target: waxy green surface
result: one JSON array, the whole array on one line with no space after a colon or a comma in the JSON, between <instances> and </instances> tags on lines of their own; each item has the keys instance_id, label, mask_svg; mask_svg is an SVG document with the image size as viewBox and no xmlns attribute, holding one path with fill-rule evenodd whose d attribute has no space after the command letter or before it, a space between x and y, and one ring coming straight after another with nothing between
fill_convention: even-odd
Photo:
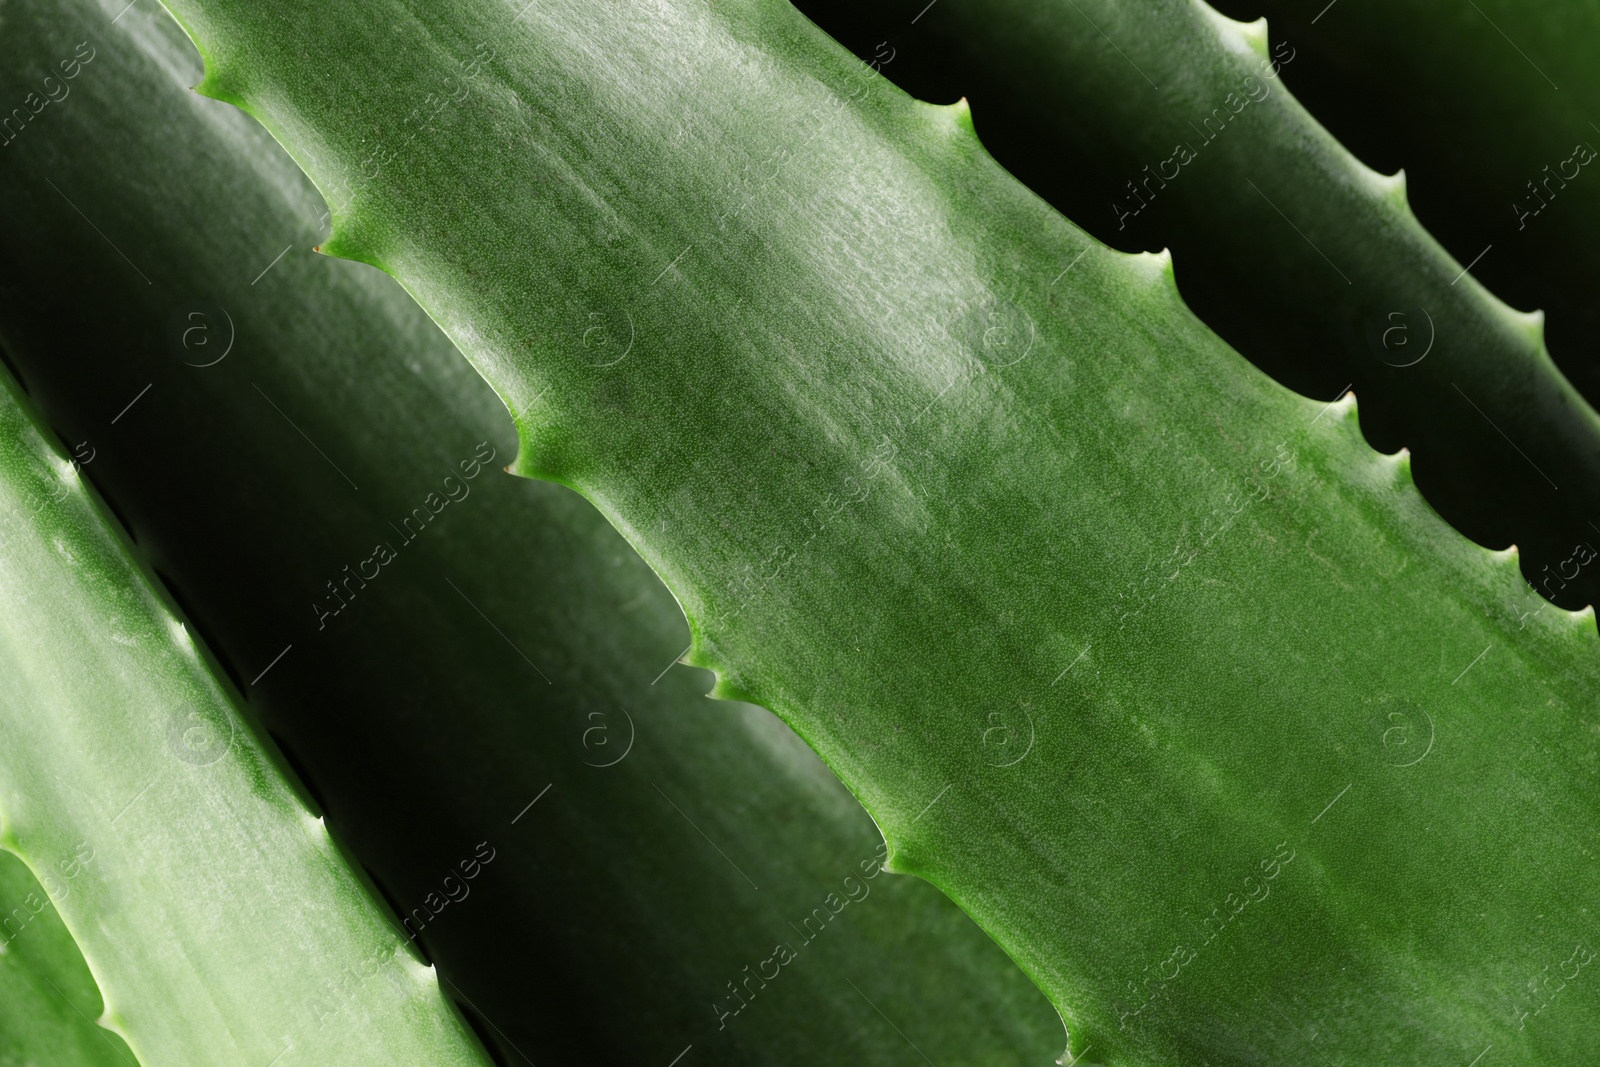
<instances>
[{"instance_id":1,"label":"waxy green surface","mask_svg":"<svg viewBox=\"0 0 1600 1067\"><path fill-rule=\"evenodd\" d=\"M922 106L877 80L785 5L391 4L349 9L171 2L208 60L203 92L246 105L286 145L335 205L328 252L384 265L419 299L518 416L519 471L569 483L593 499L668 582L696 633L690 661L719 671L721 693L745 695L776 710L829 761L887 833L893 866L939 884L1018 960L1065 1014L1075 1055L1106 1064L1304 1062L1318 1051L1348 1061L1566 1064L1593 1054L1598 1009L1572 985L1589 979L1596 740L1588 710L1597 673L1593 617L1533 611L1512 559L1469 545L1432 513L1411 484L1407 462L1365 448L1349 401L1332 407L1294 397L1254 370L1186 312L1164 259L1107 252L1001 172L975 141L965 109ZM470 109L442 102L463 77L474 79Z\"/></svg>"},{"instance_id":2,"label":"waxy green surface","mask_svg":"<svg viewBox=\"0 0 1600 1067\"><path fill-rule=\"evenodd\" d=\"M922 1047L942 1066L1046 1063L1064 1048L1062 1024L1043 996L991 940L931 885L878 872L882 842L868 815L806 746L766 710L703 698L710 676L673 665L690 638L671 594L604 519L572 491L503 474L516 449L509 418L491 390L392 280L368 267L311 254L327 223L316 190L257 122L189 91L201 64L181 30L157 7L105 11L93 2L15 2L0 51L20 86L38 77L37 61L90 36L99 55L3 159L0 196L16 208L0 235L0 259L30 264L0 284L0 336L45 413L87 458L83 471L110 500L318 798L333 837L364 865L437 967L443 989L508 1064L666 1064L693 1045L680 1064L901 1064ZM373 542L392 544L397 557L377 568ZM274 1067L329 1062L288 1053ZM498 457L467 478L481 449Z\"/></svg>"}]
</instances>

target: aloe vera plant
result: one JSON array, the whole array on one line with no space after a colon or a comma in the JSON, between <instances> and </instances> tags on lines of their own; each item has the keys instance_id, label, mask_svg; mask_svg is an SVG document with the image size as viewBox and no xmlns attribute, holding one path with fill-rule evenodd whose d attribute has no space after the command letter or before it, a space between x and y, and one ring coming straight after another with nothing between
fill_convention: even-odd
<instances>
[{"instance_id":1,"label":"aloe vera plant","mask_svg":"<svg viewBox=\"0 0 1600 1067\"><path fill-rule=\"evenodd\" d=\"M3 845L34 870L98 980L105 1008L99 1019L147 1063L262 1063L293 1049L312 1062L485 1063L464 1024L443 1000L431 970L412 958L265 749L253 739L225 682L218 679L181 621L137 570L125 544L8 377L0 386L0 494L5 542L0 562L0 651L8 669L0 710L7 743L0 752L0 813L4 818Z\"/></svg>"},{"instance_id":2,"label":"aloe vera plant","mask_svg":"<svg viewBox=\"0 0 1600 1067\"><path fill-rule=\"evenodd\" d=\"M0 256L33 265L0 290L0 338L49 417L81 450L85 473L111 500L322 802L329 828L387 891L396 925L428 951L444 988L505 1063L623 1063L643 1055L688 1063L829 1062L902 1063L913 1042L947 1064L1042 1062L1062 1048L1061 1024L1042 996L988 938L931 886L878 873L882 844L868 817L807 748L763 710L703 701L704 675L670 667L689 637L670 595L604 520L572 493L498 472L514 452L502 406L395 283L368 268L309 255L323 209L312 187L255 122L187 91L200 67L177 25L154 8L126 12L52 124L36 128L0 177L0 194L19 211L0 235ZM17 69L98 30L95 5L37 2L15 6L0 69ZM376 537L398 549L376 578L350 579ZM470 479L459 470L486 435L494 459ZM89 299L98 313L66 339L58 327ZM432 491L456 496L431 520L412 514ZM205 486L204 522L195 522L194 487ZM775 944L792 945L793 960L772 964Z\"/></svg>"},{"instance_id":3,"label":"aloe vera plant","mask_svg":"<svg viewBox=\"0 0 1600 1067\"><path fill-rule=\"evenodd\" d=\"M1383 452L1409 447L1423 494L1456 528L1491 548L1519 545L1524 575L1547 596L1571 608L1600 599L1595 570L1574 565L1575 544L1594 540L1593 517L1600 512L1600 420L1550 360L1538 298L1519 286L1525 313L1513 312L1473 278L1485 241L1453 243L1454 259L1420 226L1409 205L1407 175L1392 168L1417 158L1415 151L1396 158L1387 177L1369 169L1324 130L1290 94L1318 37L1302 26L1269 42L1266 23L1236 24L1198 0L1129 4L1095 0L937 5L912 22L926 1L874 5L865 19L856 6L814 0L800 5L864 57L893 50L883 73L919 95L971 95L982 137L1000 162L1101 239L1126 249L1172 247L1180 290L1202 319L1256 364L1293 389L1330 399L1352 385L1363 404L1363 434ZM1454 18L1428 3L1398 5L1416 17L1407 33L1395 25L1393 6L1343 7L1322 22L1355 27L1375 40L1356 47L1372 90L1410 102L1430 99L1414 82L1433 86L1441 110L1464 117L1450 72L1461 50L1438 44L1432 25L1487 24L1467 6ZM1548 149L1562 122L1510 123L1476 115L1480 136L1514 125ZM1450 170L1426 167L1412 184L1430 190L1455 187ZM1571 363L1588 361L1587 328L1563 333ZM1453 135L1425 116L1403 126L1448 144ZM1431 61L1432 67L1397 91L1394 74ZM1367 120L1386 106L1370 102L1359 110L1360 126L1382 127ZM1464 215L1486 219L1488 198ZM1496 37L1495 49L1520 64L1515 52ZM1566 268L1575 259L1554 255L1545 261ZM1559 319L1574 310L1570 300L1553 310ZM1567 29L1570 42L1596 39ZM1540 23L1554 33L1565 19Z\"/></svg>"},{"instance_id":4,"label":"aloe vera plant","mask_svg":"<svg viewBox=\"0 0 1600 1067\"><path fill-rule=\"evenodd\" d=\"M573 4L389 4L358 10L171 2L208 60L202 92L248 107L296 157L334 205L327 252L384 266L414 294L496 389L519 423L518 471L567 483L590 497L669 583L696 636L690 661L719 671L718 692L767 703L816 748L871 811L891 844L891 865L939 884L1020 962L1067 1018L1074 1057L1116 1063L1303 1062L1316 1052L1391 1062L1574 1063L1593 1049L1594 1001L1563 992L1586 976L1593 870L1585 851L1595 741L1582 716L1595 675L1592 616L1533 611L1512 559L1465 543L1411 487L1408 461L1367 452L1349 400L1330 406L1295 398L1250 368L1183 308L1164 258L1110 253L1020 188L980 150L965 109L922 106L877 81L785 5L658 5L646 13Z\"/></svg>"}]
</instances>

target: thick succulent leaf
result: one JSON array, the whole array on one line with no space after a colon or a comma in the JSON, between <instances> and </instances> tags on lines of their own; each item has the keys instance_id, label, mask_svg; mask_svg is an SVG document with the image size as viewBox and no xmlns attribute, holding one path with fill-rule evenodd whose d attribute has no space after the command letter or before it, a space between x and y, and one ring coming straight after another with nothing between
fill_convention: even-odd
<instances>
[{"instance_id":1,"label":"thick succulent leaf","mask_svg":"<svg viewBox=\"0 0 1600 1067\"><path fill-rule=\"evenodd\" d=\"M830 32L846 31L858 56L888 56L882 72L924 99L970 98L984 143L1004 166L1100 239L1127 250L1172 248L1184 300L1230 344L1288 387L1328 400L1352 385L1362 401L1364 434L1380 451L1411 450L1419 488L1456 529L1492 548L1518 544L1525 576L1567 608L1600 600L1600 568L1573 569L1574 543L1596 540L1590 522L1600 511L1600 420L1552 363L1543 341L1543 315L1514 313L1474 280L1486 241L1453 244L1455 260L1420 226L1409 205L1405 173L1386 179L1369 170L1314 120L1289 92L1309 61L1300 47L1316 37L1299 31L1269 42L1266 25L1232 23L1199 0L995 0L937 5L912 22L927 0L899 0L875 5L809 0L799 5ZM1360 48L1382 101L1359 109L1359 123L1377 125L1421 95L1396 88L1394 72L1430 62L1443 107L1461 119L1459 50L1441 42L1430 17L1403 33L1374 5L1318 23L1361 26L1389 50ZM1539 119L1515 124L1545 149L1553 136L1570 149L1562 122L1530 108ZM1410 175L1410 186L1464 187L1454 162ZM1402 128L1444 137L1438 124L1420 119ZM1462 211L1477 220L1493 217L1486 198ZM1542 307L1544 298L1519 285L1521 307ZM1568 353L1586 362L1595 345L1588 338ZM1498 138L1508 124L1497 117L1479 130ZM1563 274L1569 260L1551 257L1545 274Z\"/></svg>"},{"instance_id":2,"label":"thick succulent leaf","mask_svg":"<svg viewBox=\"0 0 1600 1067\"><path fill-rule=\"evenodd\" d=\"M1389 168L1404 166L1411 177L1415 211L1461 260L1476 259L1473 274L1517 306L1543 308L1549 315L1548 333L1554 358L1591 402L1600 401L1600 305L1593 296L1600 279L1600 184L1591 173L1600 154L1600 71L1593 54L1600 37L1600 6L1590 0L1533 7L1504 0L1473 0L1465 5L1431 0L1379 3L1357 0L1331 7L1280 0L1220 0L1219 6L1238 17L1271 16L1275 32L1287 33L1304 55L1287 77L1315 114L1365 158Z\"/></svg>"},{"instance_id":3,"label":"thick succulent leaf","mask_svg":"<svg viewBox=\"0 0 1600 1067\"><path fill-rule=\"evenodd\" d=\"M960 910L922 881L877 875L882 840L858 804L801 741L763 709L704 700L705 675L671 666L689 638L671 594L602 517L571 491L502 474L516 444L495 394L393 281L367 267L311 255L324 208L310 183L255 121L187 91L201 65L180 29L157 7L131 9L108 32L94 3L33 0L13 5L0 68L32 79L31 61L91 35L99 51L59 113L46 112L0 176L0 195L17 209L0 236L0 257L31 265L0 288L0 333L45 412L91 460L83 470L116 506L321 800L333 835L367 865L437 965L445 988L510 1064L667 1062L693 1044L684 1064L904 1063L913 1041L944 1065L1043 1062L1062 1049L1062 1024L1038 990ZM376 539L398 550L379 578L351 580ZM778 942L794 943L799 957L765 986L758 973ZM712 1008L732 981L752 1003L724 1020ZM497 458L471 479L458 469L486 437ZM483 842L495 857L470 881L458 868ZM437 491L437 519L413 514ZM111 421L147 384L150 390L112 426Z\"/></svg>"},{"instance_id":4,"label":"thick succulent leaf","mask_svg":"<svg viewBox=\"0 0 1600 1067\"><path fill-rule=\"evenodd\" d=\"M123 1036L143 1064L261 1064L293 1051L304 1063L483 1063L466 1027L441 998L432 971L414 959L334 847L322 823L308 813L269 754L252 738L225 683L220 681L178 617L136 567L124 540L107 520L63 452L6 374L0 386L0 503L5 541L0 564L0 658L6 666L0 713L6 744L0 751L0 800L4 845L35 871L86 958L103 994L102 1024ZM320 999L331 1003L321 1017L310 1008ZM339 1015L339 1026L321 1026L329 1013Z\"/></svg>"},{"instance_id":5,"label":"thick succulent leaf","mask_svg":"<svg viewBox=\"0 0 1600 1067\"><path fill-rule=\"evenodd\" d=\"M135 1062L122 1038L93 1023L103 1010L99 991L71 935L66 931L45 887L16 855L0 850L0 976L0 1063L12 1067L36 1064L69 1065L76 1067L127 1067Z\"/></svg>"},{"instance_id":6,"label":"thick succulent leaf","mask_svg":"<svg viewBox=\"0 0 1600 1067\"><path fill-rule=\"evenodd\" d=\"M1593 617L1532 610L1514 564L1456 536L1415 493L1406 459L1374 455L1361 440L1351 400L1330 407L1293 396L1250 367L1182 307L1165 258L1108 252L1015 183L977 145L965 107L926 107L885 85L783 3L613 5L392 2L356 9L171 0L208 61L204 92L249 107L292 152L335 204L329 251L385 266L419 299L518 416L520 471L572 484L599 504L673 588L696 634L690 661L719 671L719 693L752 697L784 715L864 801L890 840L892 864L943 887L1031 973L1068 1018L1074 1054L1110 1064L1304 1062L1319 1051L1346 1061L1568 1063L1592 1053L1600 1008L1563 985L1588 978L1596 737L1584 719L1597 672ZM471 108L446 102L468 84Z\"/></svg>"}]
</instances>

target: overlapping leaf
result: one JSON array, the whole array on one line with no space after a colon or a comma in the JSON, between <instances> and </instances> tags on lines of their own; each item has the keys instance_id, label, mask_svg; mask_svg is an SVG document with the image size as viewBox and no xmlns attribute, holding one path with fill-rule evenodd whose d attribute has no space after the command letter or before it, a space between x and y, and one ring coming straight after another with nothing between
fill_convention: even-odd
<instances>
[{"instance_id":1,"label":"overlapping leaf","mask_svg":"<svg viewBox=\"0 0 1600 1067\"><path fill-rule=\"evenodd\" d=\"M0 804L6 849L20 856L37 875L98 980L105 1008L100 1021L121 1035L144 1064L256 1064L295 1050L306 1062L471 1064L484 1062L467 1029L440 996L432 971L413 958L272 760L241 721L232 696L172 610L136 568L123 541L6 374L0 399L0 532L0 659L7 673L0 695Z\"/></svg>"},{"instance_id":2,"label":"overlapping leaf","mask_svg":"<svg viewBox=\"0 0 1600 1067\"><path fill-rule=\"evenodd\" d=\"M15 854L0 852L0 977L0 1064L69 1064L84 1067L124 1067L134 1062L122 1038L94 1024L102 1009L99 991L77 947L56 913L48 890ZM52 883L61 887L60 880L52 876Z\"/></svg>"},{"instance_id":3,"label":"overlapping leaf","mask_svg":"<svg viewBox=\"0 0 1600 1067\"><path fill-rule=\"evenodd\" d=\"M1590 0L1532 8L1506 0L1475 0L1467 4L1414 0L1392 4L1342 2L1322 15L1315 7L1269 0L1223 0L1218 5L1238 17L1270 16L1276 29L1291 36L1305 56L1289 79L1317 115L1368 160L1405 168L1414 178L1412 200L1420 217L1461 260L1476 259L1473 273L1515 305L1546 310L1551 350L1560 367L1593 403L1600 397L1600 365L1595 340L1600 331L1600 308L1592 296L1600 278L1600 185L1593 173L1600 142L1600 77L1592 56L1600 31L1600 8Z\"/></svg>"}]
</instances>

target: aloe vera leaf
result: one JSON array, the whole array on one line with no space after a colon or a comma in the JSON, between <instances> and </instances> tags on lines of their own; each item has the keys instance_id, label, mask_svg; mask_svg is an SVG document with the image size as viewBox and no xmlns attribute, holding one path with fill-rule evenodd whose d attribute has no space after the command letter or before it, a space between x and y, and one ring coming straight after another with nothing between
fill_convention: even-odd
<instances>
[{"instance_id":1,"label":"aloe vera leaf","mask_svg":"<svg viewBox=\"0 0 1600 1067\"><path fill-rule=\"evenodd\" d=\"M79 1065L86 1067L127 1067L135 1062L123 1039L92 1022L103 1011L99 991L81 955L56 912L46 889L18 857L0 850L0 1064L15 1067L32 1064Z\"/></svg>"},{"instance_id":2,"label":"aloe vera leaf","mask_svg":"<svg viewBox=\"0 0 1600 1067\"><path fill-rule=\"evenodd\" d=\"M904 1063L913 1042L945 1064L1044 1062L1063 1047L1060 1021L1034 985L937 889L912 879L875 876L881 838L855 800L794 734L760 708L704 701L705 675L671 665L689 637L672 597L613 529L573 492L499 473L515 452L508 419L493 393L393 281L365 267L311 255L324 204L295 165L252 119L188 92L201 66L179 28L157 8L129 10L108 33L94 4L14 4L2 69L33 78L28 62L94 33L100 54L0 176L0 196L18 208L0 237L0 257L31 265L0 291L0 332L43 409L90 461L83 471L110 498L323 802L330 830L364 862L438 966L445 988L510 1064L667 1062L692 1044L683 1064ZM324 585L368 554L376 537L394 542L400 555L321 628L312 602L338 607ZM454 470L458 495L409 545L393 530ZM769 983L753 978L778 942L794 942L798 958ZM456 468L486 435L500 456L473 480ZM496 857L469 881L457 867L485 839ZM718 1027L730 980L754 1000ZM150 392L113 425L109 421L148 383ZM94 217L86 221L46 178Z\"/></svg>"},{"instance_id":3,"label":"aloe vera leaf","mask_svg":"<svg viewBox=\"0 0 1600 1067\"><path fill-rule=\"evenodd\" d=\"M881 82L785 4L611 6L393 3L357 10L171 2L208 62L202 91L249 108L294 155L335 206L328 252L381 265L421 301L519 419L518 471L577 486L639 547L684 606L695 640L689 661L718 671L717 693L759 701L785 717L863 801L889 839L892 865L942 887L1033 976L1067 1019L1073 1056L1109 1064L1304 1062L1316 1049L1348 1060L1564 1063L1593 1052L1597 1007L1577 995L1529 1002L1528 981L1589 966L1592 808L1595 738L1583 717L1596 675L1593 616L1534 610L1513 559L1459 539L1414 491L1406 458L1374 455L1361 440L1351 399L1330 406L1293 396L1255 370L1187 313L1165 258L1109 252L1027 192L981 151L964 107L923 106ZM607 367L586 356L582 334L593 322L627 324L637 347ZM410 113L467 77L473 106L418 129Z\"/></svg>"},{"instance_id":4,"label":"aloe vera leaf","mask_svg":"<svg viewBox=\"0 0 1600 1067\"><path fill-rule=\"evenodd\" d=\"M310 1062L484 1063L464 1025L443 1001L431 971L412 958L266 751L252 739L232 698L181 621L139 569L68 459L6 374L0 404L0 508L5 549L0 557L0 658L8 665L0 709L6 740L0 762L3 844L35 871L94 973L104 998L100 1024L119 1033L143 1064L260 1064L291 1051ZM322 1028L306 1006L318 994L336 1003L340 1026Z\"/></svg>"},{"instance_id":5,"label":"aloe vera leaf","mask_svg":"<svg viewBox=\"0 0 1600 1067\"><path fill-rule=\"evenodd\" d=\"M1310 108L1365 158L1406 169L1413 179L1412 205L1434 233L1463 261L1481 255L1472 273L1516 305L1546 310L1550 344L1556 362L1591 402L1600 397L1600 357L1595 344L1600 318L1593 294L1600 277L1600 193L1588 152L1600 148L1600 81L1592 57L1600 37L1600 7L1590 1L1533 7L1491 0L1459 5L1413 1L1398 4L1340 3L1322 12L1323 4L1232 1L1218 5L1239 17L1271 16L1275 31L1289 34L1304 54L1288 78Z\"/></svg>"},{"instance_id":6,"label":"aloe vera leaf","mask_svg":"<svg viewBox=\"0 0 1600 1067\"><path fill-rule=\"evenodd\" d=\"M1363 431L1380 451L1410 447L1421 491L1457 529L1490 548L1518 544L1525 577L1567 608L1600 600L1600 569L1573 570L1575 543L1596 540L1591 521L1600 513L1600 418L1553 364L1544 342L1542 314L1514 312L1475 280L1485 242L1448 242L1455 259L1424 229L1411 209L1408 190L1462 186L1455 170L1409 171L1379 176L1341 146L1289 92L1306 66L1301 47L1316 38L1302 29L1268 40L1266 24L1235 24L1198 0L1164 0L1135 6L1106 0L1006 1L938 4L912 23L925 1L878 4L863 18L859 6L809 0L801 6L828 31L848 30L857 55L890 57L883 72L919 96L971 98L980 135L1002 164L1103 241L1127 249L1172 247L1180 290L1194 311L1234 347L1289 388L1330 399L1351 384L1364 403ZM1458 115L1457 51L1431 32L1400 32L1374 7L1363 13L1338 9L1340 24L1359 24L1389 47L1451 68L1434 79ZM1407 64L1372 51L1368 76L1385 97L1415 98L1387 75ZM1550 114L1530 110L1525 135L1569 146L1571 139ZM1521 285L1512 300L1519 308L1546 308L1541 286ZM1382 125L1386 105L1361 107L1360 122ZM1592 339L1566 350L1586 362ZM1575 278L1552 256L1547 272ZM1419 118L1404 130L1435 129ZM1489 218L1486 200L1471 215Z\"/></svg>"}]
</instances>

